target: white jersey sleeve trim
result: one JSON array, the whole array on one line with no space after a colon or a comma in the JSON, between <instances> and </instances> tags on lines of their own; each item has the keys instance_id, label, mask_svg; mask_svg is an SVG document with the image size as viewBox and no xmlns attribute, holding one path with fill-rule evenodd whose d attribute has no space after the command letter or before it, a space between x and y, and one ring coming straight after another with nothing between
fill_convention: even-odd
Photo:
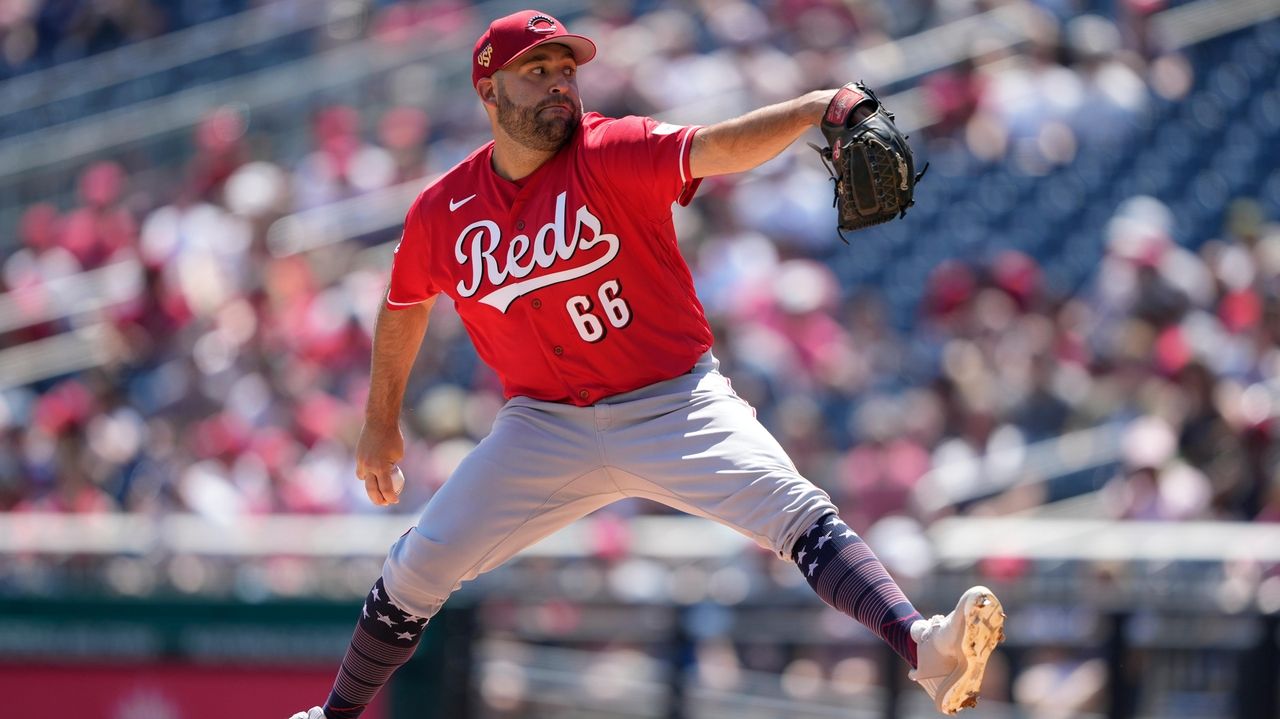
<instances>
[{"instance_id":1,"label":"white jersey sleeve trim","mask_svg":"<svg viewBox=\"0 0 1280 719\"><path fill-rule=\"evenodd\" d=\"M406 307L421 304L427 301L426 299L421 300L413 302L397 302L392 300L388 297L385 302L390 305L402 307Z\"/></svg>"},{"instance_id":2,"label":"white jersey sleeve trim","mask_svg":"<svg viewBox=\"0 0 1280 719\"><path fill-rule=\"evenodd\" d=\"M683 186L687 186L690 179L686 174L684 166L686 162L686 153L688 150L688 144L690 137L702 126L691 126L686 129L681 145L677 160L678 161L681 181Z\"/></svg>"},{"instance_id":3,"label":"white jersey sleeve trim","mask_svg":"<svg viewBox=\"0 0 1280 719\"><path fill-rule=\"evenodd\" d=\"M692 167L691 158L692 146L689 140L704 127L698 124L685 128L679 151L677 155L680 168L681 190L675 201L682 206L687 206L693 197L701 183L702 179L692 175ZM686 162L690 166L686 169Z\"/></svg>"}]
</instances>

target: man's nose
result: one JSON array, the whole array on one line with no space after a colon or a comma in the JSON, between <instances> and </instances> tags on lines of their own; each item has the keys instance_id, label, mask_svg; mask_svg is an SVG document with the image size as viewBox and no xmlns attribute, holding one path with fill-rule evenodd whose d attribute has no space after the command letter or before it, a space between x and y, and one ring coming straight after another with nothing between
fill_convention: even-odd
<instances>
[{"instance_id":1,"label":"man's nose","mask_svg":"<svg viewBox=\"0 0 1280 719\"><path fill-rule=\"evenodd\" d=\"M562 74L554 81L550 89L551 92L561 94L568 94L570 90L570 82L568 77Z\"/></svg>"}]
</instances>

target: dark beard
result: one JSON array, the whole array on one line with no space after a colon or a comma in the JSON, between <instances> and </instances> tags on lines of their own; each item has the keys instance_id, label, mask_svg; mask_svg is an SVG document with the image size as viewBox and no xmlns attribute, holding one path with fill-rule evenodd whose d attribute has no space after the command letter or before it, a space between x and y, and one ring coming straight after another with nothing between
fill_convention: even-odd
<instances>
[{"instance_id":1,"label":"dark beard","mask_svg":"<svg viewBox=\"0 0 1280 719\"><path fill-rule=\"evenodd\" d=\"M522 145L532 150L553 152L561 148L573 135L579 123L581 111L575 106L570 117L540 115L540 111L548 107L564 103L568 100L550 98L532 109L517 106L500 93L497 97L497 109L498 123L508 135Z\"/></svg>"}]
</instances>

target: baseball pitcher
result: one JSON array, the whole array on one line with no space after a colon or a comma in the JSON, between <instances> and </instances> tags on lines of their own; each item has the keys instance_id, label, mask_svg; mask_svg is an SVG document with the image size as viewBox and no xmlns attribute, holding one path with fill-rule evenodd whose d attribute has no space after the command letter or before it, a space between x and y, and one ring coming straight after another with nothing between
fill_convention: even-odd
<instances>
[{"instance_id":1,"label":"baseball pitcher","mask_svg":"<svg viewBox=\"0 0 1280 719\"><path fill-rule=\"evenodd\" d=\"M425 188L409 209L375 332L366 422L357 447L357 474L375 505L395 504L404 442L398 423L404 389L435 302L442 293L452 299L480 357L500 375L507 401L487 435L432 498L415 525L394 544L364 606L328 701L293 719L356 718L394 671L411 657L427 622L462 583L501 565L518 551L598 508L625 497L643 497L727 525L795 564L820 598L875 632L912 667L911 675L947 715L974 704L989 655L1003 637L1001 604L986 587L972 587L949 615L922 618L857 532L844 523L827 494L807 480L718 369L710 329L674 235L671 203L687 204L704 177L750 170L780 153L810 127L821 126L832 146L822 151L836 175L842 229L854 229L905 213L915 177L909 149L872 93L858 84L810 94L710 126L677 126L642 117L611 118L584 111L575 74L598 52L594 44L544 13L527 10L494 21L474 45L472 83L491 124L493 139Z\"/></svg>"}]
</instances>

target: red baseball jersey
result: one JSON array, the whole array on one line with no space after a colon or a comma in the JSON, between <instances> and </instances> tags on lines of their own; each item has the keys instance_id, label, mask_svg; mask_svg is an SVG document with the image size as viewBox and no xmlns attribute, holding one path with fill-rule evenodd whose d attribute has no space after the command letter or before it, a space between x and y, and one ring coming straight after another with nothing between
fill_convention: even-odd
<instances>
[{"instance_id":1,"label":"red baseball jersey","mask_svg":"<svg viewBox=\"0 0 1280 719\"><path fill-rule=\"evenodd\" d=\"M572 140L535 172L515 183L504 179L491 169L492 141L426 187L407 213L403 238L395 253L387 305L391 310L420 303L442 292L451 297L480 357L499 374L506 395L585 405L684 373L712 346L712 336L687 266L678 249L671 214L672 202L689 203L700 181L690 175L689 152L697 126L676 126L641 117L610 118L587 112Z\"/></svg>"}]
</instances>

